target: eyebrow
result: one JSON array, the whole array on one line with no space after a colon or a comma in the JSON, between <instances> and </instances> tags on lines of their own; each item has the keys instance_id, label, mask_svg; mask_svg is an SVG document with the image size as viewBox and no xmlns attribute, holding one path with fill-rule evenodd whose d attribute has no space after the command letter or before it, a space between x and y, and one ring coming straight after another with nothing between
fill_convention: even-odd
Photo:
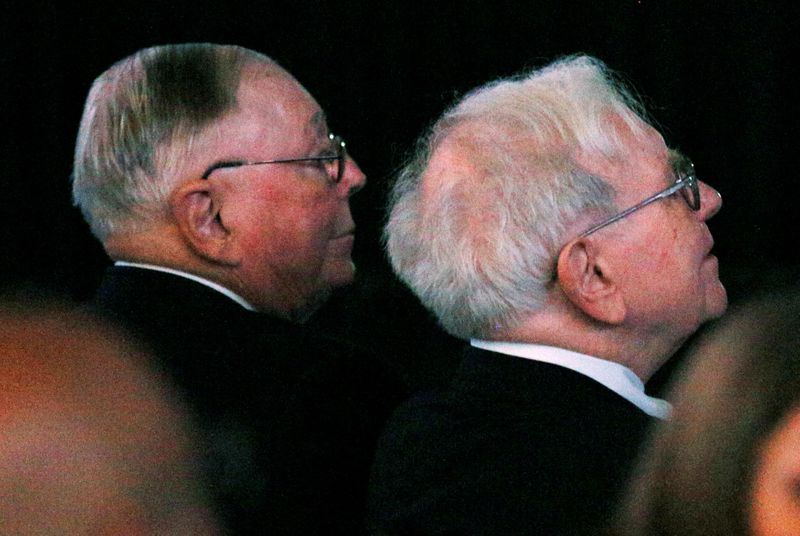
<instances>
[{"instance_id":1,"label":"eyebrow","mask_svg":"<svg viewBox=\"0 0 800 536\"><path fill-rule=\"evenodd\" d=\"M675 162L688 159L688 158L684 153L677 149L668 148L668 158L671 165Z\"/></svg>"},{"instance_id":2,"label":"eyebrow","mask_svg":"<svg viewBox=\"0 0 800 536\"><path fill-rule=\"evenodd\" d=\"M678 163L682 161L686 161L690 159L683 153L677 149L668 148L668 166L671 173L674 179L681 178L677 176L679 171L677 167Z\"/></svg>"},{"instance_id":3,"label":"eyebrow","mask_svg":"<svg viewBox=\"0 0 800 536\"><path fill-rule=\"evenodd\" d=\"M308 122L307 127L310 127L312 133L319 137L328 136L329 130L327 123L327 119L324 111L320 110L312 115Z\"/></svg>"}]
</instances>

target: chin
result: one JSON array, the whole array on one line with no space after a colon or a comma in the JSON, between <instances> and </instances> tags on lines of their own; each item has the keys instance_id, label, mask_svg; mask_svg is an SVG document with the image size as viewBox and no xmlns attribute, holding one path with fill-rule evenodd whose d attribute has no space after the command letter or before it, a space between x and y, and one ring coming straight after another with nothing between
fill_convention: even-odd
<instances>
[{"instance_id":1,"label":"chin","mask_svg":"<svg viewBox=\"0 0 800 536\"><path fill-rule=\"evenodd\" d=\"M331 266L326 272L326 276L324 279L331 289L337 288L351 284L355 278L356 268L354 263L349 259L345 261L337 262L335 266Z\"/></svg>"},{"instance_id":2,"label":"chin","mask_svg":"<svg viewBox=\"0 0 800 536\"><path fill-rule=\"evenodd\" d=\"M718 281L707 297L706 302L706 308L708 320L719 318L724 314L727 309L728 302L726 289L724 287L721 282Z\"/></svg>"}]
</instances>

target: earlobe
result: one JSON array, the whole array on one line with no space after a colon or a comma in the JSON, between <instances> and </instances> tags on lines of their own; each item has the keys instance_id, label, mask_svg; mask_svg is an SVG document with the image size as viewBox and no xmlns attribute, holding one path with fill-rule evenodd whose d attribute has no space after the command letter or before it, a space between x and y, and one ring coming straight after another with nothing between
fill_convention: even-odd
<instances>
[{"instance_id":1,"label":"earlobe","mask_svg":"<svg viewBox=\"0 0 800 536\"><path fill-rule=\"evenodd\" d=\"M231 238L231 232L226 226L221 215L221 205L216 199L210 183L205 180L189 181L176 190L170 198L170 208L179 230L185 242L194 253L206 260L217 264L234 265L237 261Z\"/></svg>"},{"instance_id":2,"label":"earlobe","mask_svg":"<svg viewBox=\"0 0 800 536\"><path fill-rule=\"evenodd\" d=\"M579 238L567 244L559 254L557 265L558 284L570 302L584 313L596 320L610 324L619 324L624 321L626 314L626 306L621 290L608 270L596 245L589 240Z\"/></svg>"}]
</instances>

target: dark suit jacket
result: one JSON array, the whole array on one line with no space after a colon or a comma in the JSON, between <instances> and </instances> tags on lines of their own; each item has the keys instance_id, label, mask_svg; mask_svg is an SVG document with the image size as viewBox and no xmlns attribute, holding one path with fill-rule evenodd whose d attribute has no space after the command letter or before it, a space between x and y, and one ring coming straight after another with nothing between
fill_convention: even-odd
<instances>
[{"instance_id":1,"label":"dark suit jacket","mask_svg":"<svg viewBox=\"0 0 800 536\"><path fill-rule=\"evenodd\" d=\"M644 431L653 419L626 400L594 380L563 367L477 349L470 347L451 385L442 391L413 398L392 417L379 444L371 482L368 525L379 534L472 535L529 535L600 534L598 527L603 524L625 484Z\"/></svg>"},{"instance_id":2,"label":"dark suit jacket","mask_svg":"<svg viewBox=\"0 0 800 536\"><path fill-rule=\"evenodd\" d=\"M107 271L94 301L94 309L127 327L147 343L190 405L201 437L199 447L209 487L223 521L234 534L358 534L363 526L366 485L378 432L403 393L399 383L383 371L371 356L334 340L321 338L292 323L246 310L217 291L187 279L165 273L128 267L113 267Z\"/></svg>"}]
</instances>

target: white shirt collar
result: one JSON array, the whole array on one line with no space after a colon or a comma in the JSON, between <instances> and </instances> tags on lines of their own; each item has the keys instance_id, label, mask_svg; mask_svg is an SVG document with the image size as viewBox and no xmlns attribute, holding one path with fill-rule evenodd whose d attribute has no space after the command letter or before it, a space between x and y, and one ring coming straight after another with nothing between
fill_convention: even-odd
<instances>
[{"instance_id":1,"label":"white shirt collar","mask_svg":"<svg viewBox=\"0 0 800 536\"><path fill-rule=\"evenodd\" d=\"M255 308L239 295L224 287L218 284L201 277L175 269L155 265L122 261L115 261L115 266L132 267L162 272L171 274L189 279L204 285L221 293L237 303L249 311L255 311Z\"/></svg>"},{"instance_id":2,"label":"white shirt collar","mask_svg":"<svg viewBox=\"0 0 800 536\"><path fill-rule=\"evenodd\" d=\"M668 419L671 412L671 406L667 401L646 395L644 385L639 377L630 369L621 364L556 347L524 343L488 341L473 339L470 345L486 350L557 365L568 368L595 380L626 399L649 415L664 420Z\"/></svg>"}]
</instances>

